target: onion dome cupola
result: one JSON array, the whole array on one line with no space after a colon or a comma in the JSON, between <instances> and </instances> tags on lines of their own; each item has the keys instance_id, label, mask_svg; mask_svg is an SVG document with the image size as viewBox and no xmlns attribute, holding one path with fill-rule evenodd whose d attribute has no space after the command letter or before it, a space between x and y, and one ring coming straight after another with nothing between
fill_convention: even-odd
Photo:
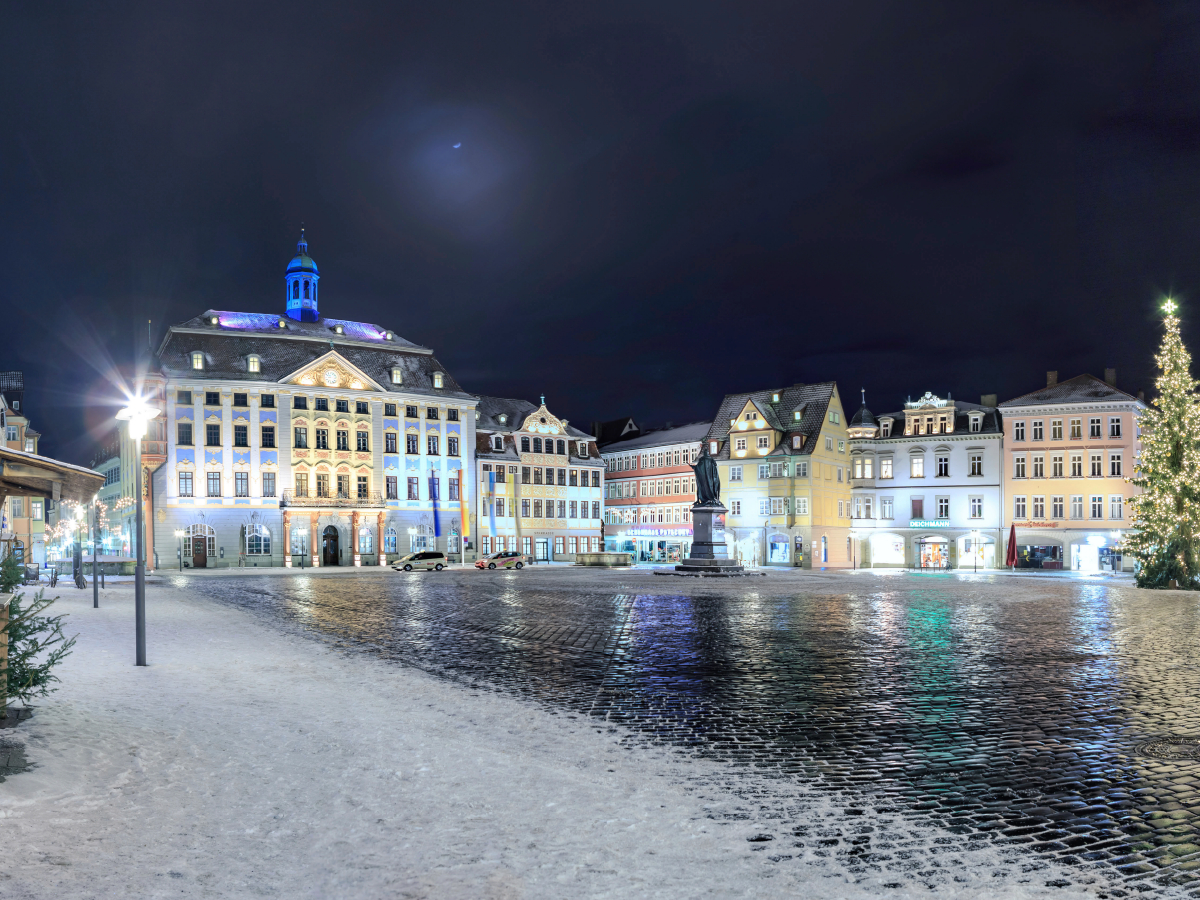
<instances>
[{"instance_id":1,"label":"onion dome cupola","mask_svg":"<svg viewBox=\"0 0 1200 900\"><path fill-rule=\"evenodd\" d=\"M316 262L307 254L308 246L302 229L301 237L297 245L297 254L288 265L286 276L286 315L293 320L315 322L319 319L317 289L319 274Z\"/></svg>"},{"instance_id":2,"label":"onion dome cupola","mask_svg":"<svg viewBox=\"0 0 1200 900\"><path fill-rule=\"evenodd\" d=\"M862 405L849 422L848 433L851 438L862 437L875 437L877 433L878 423L875 417L867 407L865 401L865 390L863 390L863 398Z\"/></svg>"}]
</instances>

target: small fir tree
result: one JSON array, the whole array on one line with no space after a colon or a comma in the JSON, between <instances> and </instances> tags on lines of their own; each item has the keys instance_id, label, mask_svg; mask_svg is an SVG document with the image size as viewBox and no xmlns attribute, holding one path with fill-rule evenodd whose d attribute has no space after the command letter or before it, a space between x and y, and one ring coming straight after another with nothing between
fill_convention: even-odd
<instances>
[{"instance_id":1,"label":"small fir tree","mask_svg":"<svg viewBox=\"0 0 1200 900\"><path fill-rule=\"evenodd\" d=\"M69 653L76 639L66 637L62 630L64 616L46 616L40 615L58 598L46 599L44 590L39 590L28 604L24 603L24 593L12 593L23 580L20 566L11 553L0 565L0 718L7 716L7 702L12 697L25 702L53 691L51 684L59 679L51 672Z\"/></svg>"},{"instance_id":2,"label":"small fir tree","mask_svg":"<svg viewBox=\"0 0 1200 900\"><path fill-rule=\"evenodd\" d=\"M1156 381L1157 399L1140 417L1142 447L1131 482L1143 491L1128 501L1133 514L1132 532L1124 541L1123 549L1138 559L1137 584L1142 587L1169 587L1173 581L1180 589L1200 589L1200 447L1200 399L1196 394L1197 383L1190 374L1190 356L1180 337L1180 320L1174 313L1176 305L1169 299L1164 307L1166 311L1164 340L1155 361L1162 371Z\"/></svg>"}]
</instances>

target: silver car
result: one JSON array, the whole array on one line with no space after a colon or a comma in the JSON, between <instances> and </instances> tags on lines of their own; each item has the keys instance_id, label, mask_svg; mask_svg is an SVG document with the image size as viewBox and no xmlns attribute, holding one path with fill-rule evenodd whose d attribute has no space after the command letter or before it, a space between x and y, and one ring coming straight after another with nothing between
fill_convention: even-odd
<instances>
[{"instance_id":1,"label":"silver car","mask_svg":"<svg viewBox=\"0 0 1200 900\"><path fill-rule=\"evenodd\" d=\"M445 553L433 551L420 551L400 558L392 567L395 571L433 570L440 571L449 564Z\"/></svg>"}]
</instances>

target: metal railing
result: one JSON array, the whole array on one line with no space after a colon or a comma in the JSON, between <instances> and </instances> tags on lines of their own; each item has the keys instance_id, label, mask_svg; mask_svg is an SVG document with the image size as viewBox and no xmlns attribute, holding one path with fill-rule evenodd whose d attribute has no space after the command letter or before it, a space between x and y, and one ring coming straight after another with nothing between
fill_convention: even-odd
<instances>
[{"instance_id":1,"label":"metal railing","mask_svg":"<svg viewBox=\"0 0 1200 900\"><path fill-rule=\"evenodd\" d=\"M349 508L380 507L384 505L381 493L377 491L368 492L362 496L352 496L342 493L331 496L297 496L291 491L284 491L281 496L280 507L307 508Z\"/></svg>"}]
</instances>

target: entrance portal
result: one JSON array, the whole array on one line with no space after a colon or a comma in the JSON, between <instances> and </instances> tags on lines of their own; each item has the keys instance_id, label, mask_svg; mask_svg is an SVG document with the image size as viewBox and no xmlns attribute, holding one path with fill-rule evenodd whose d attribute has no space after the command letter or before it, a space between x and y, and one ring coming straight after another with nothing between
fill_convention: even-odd
<instances>
[{"instance_id":1,"label":"entrance portal","mask_svg":"<svg viewBox=\"0 0 1200 900\"><path fill-rule=\"evenodd\" d=\"M338 529L332 525L326 527L322 533L322 566L336 566L340 564L339 540Z\"/></svg>"}]
</instances>

